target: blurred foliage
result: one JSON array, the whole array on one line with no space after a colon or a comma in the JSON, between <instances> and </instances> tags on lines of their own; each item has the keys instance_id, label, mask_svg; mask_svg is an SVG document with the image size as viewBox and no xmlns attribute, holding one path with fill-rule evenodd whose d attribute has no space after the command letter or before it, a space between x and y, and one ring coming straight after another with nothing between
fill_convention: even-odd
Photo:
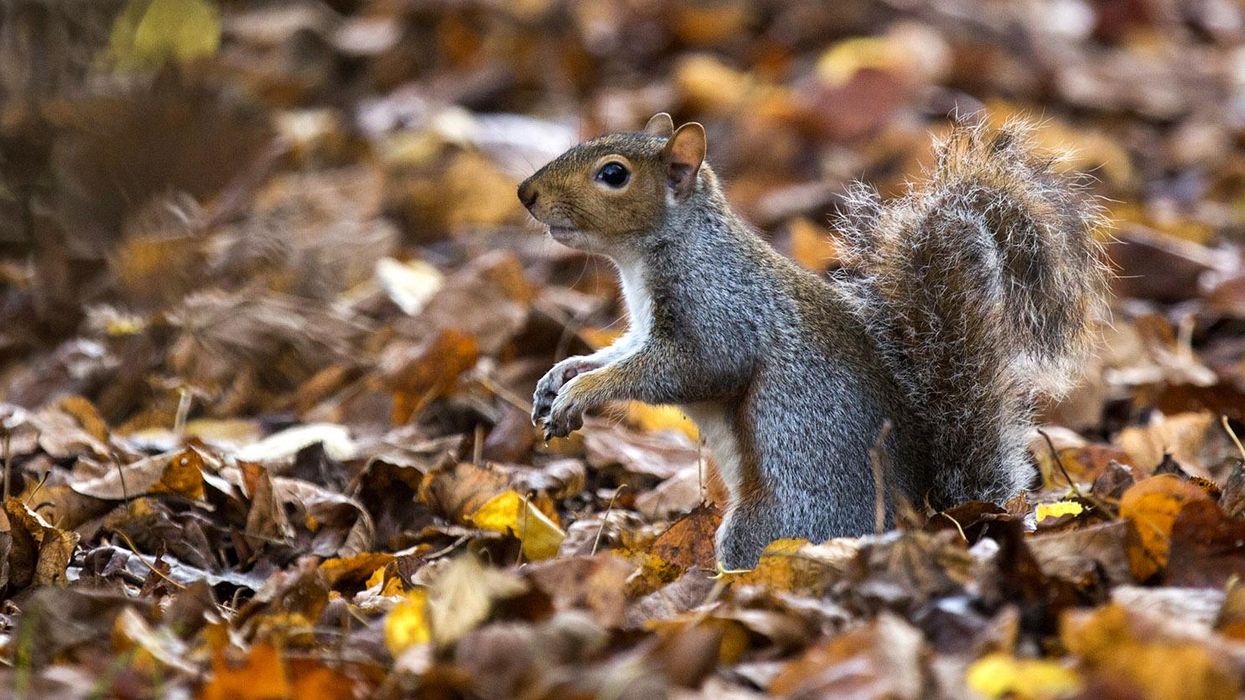
<instances>
[{"instance_id":1,"label":"blurred foliage","mask_svg":"<svg viewBox=\"0 0 1245 700\"><path fill-rule=\"evenodd\" d=\"M220 41L220 19L217 7L206 0L131 0L116 20L110 36L109 56L121 70L158 67L171 60L183 62L202 57L210 57L218 50Z\"/></svg>"}]
</instances>

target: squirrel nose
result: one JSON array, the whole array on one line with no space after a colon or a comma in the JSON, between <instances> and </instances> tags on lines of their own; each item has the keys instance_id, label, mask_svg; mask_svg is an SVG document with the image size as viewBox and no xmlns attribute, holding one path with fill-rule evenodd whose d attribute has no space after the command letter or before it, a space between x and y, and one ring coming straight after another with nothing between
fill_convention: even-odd
<instances>
[{"instance_id":1,"label":"squirrel nose","mask_svg":"<svg viewBox=\"0 0 1245 700\"><path fill-rule=\"evenodd\" d=\"M526 180L518 186L517 194L519 199L524 206L530 209L535 203L538 197L538 192L536 188L529 180Z\"/></svg>"}]
</instances>

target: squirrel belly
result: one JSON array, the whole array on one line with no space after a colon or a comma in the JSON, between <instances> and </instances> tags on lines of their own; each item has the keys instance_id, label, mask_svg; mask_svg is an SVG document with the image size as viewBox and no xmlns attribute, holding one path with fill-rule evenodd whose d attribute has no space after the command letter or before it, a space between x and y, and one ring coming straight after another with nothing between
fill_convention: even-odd
<instances>
[{"instance_id":1,"label":"squirrel belly","mask_svg":"<svg viewBox=\"0 0 1245 700\"><path fill-rule=\"evenodd\" d=\"M616 399L679 405L699 425L728 485L728 504L717 538L718 561L728 570L753 567L769 541L790 536L816 541L874 531L876 515L874 460L884 465L882 499L889 512L900 502L941 509L971 499L1002 501L1026 487L1034 476L1025 442L1035 398L1067 389L1077 360L1089 349L1093 325L1103 313L1106 275L1095 233L1102 214L1078 181L1055 172L1050 158L1032 151L1020 126L993 131L960 127L938 147L938 165L928 181L888 204L862 185L849 194L850 209L836 232L843 267L829 279L819 278L778 253L732 211L705 156L704 128L692 122L677 129L665 114L654 117L643 132L605 136L572 149L521 184L518 197L560 239L616 262L631 323L628 332L611 347L558 363L537 385L532 419L552 437L580 428L584 412Z\"/></svg>"}]
</instances>

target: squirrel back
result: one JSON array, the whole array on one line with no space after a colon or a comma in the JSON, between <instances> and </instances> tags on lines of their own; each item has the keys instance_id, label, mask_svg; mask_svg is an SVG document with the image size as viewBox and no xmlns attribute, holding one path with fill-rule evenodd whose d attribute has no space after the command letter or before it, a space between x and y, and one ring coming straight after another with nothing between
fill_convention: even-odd
<instances>
[{"instance_id":1,"label":"squirrel back","mask_svg":"<svg viewBox=\"0 0 1245 700\"><path fill-rule=\"evenodd\" d=\"M1086 194L1084 180L1057 172L1059 158L1035 151L1027 125L1012 122L997 130L959 125L936 147L937 163L930 177L901 197L884 204L874 189L858 184L849 193L847 210L835 233L843 264L834 281L850 298L853 312L864 324L913 409L931 420L927 462L940 467L932 475L931 504L945 507L967 499L1004 500L1026 486L1032 477L1025 445L1035 399L1063 395L1075 380L1077 364L1092 346L1095 324L1106 317L1107 270L1098 234L1106 223L1100 207Z\"/></svg>"}]
</instances>

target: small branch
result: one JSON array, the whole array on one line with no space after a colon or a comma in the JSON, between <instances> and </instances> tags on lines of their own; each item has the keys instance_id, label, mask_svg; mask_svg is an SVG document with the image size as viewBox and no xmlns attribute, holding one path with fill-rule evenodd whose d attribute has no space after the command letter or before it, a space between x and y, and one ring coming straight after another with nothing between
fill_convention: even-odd
<instances>
[{"instance_id":1,"label":"small branch","mask_svg":"<svg viewBox=\"0 0 1245 700\"><path fill-rule=\"evenodd\" d=\"M1044 439L1049 449L1056 464L1066 480L1074 495L1078 498L1084 499L1083 495L1079 490L1078 486L1070 476L1052 440L1046 432L1040 428L1036 430Z\"/></svg>"},{"instance_id":2,"label":"small branch","mask_svg":"<svg viewBox=\"0 0 1245 700\"><path fill-rule=\"evenodd\" d=\"M595 556L597 552L604 528L607 523L608 518L612 511L617 497L626 484L621 484L615 491L612 496L606 511L602 517L602 521L595 538L591 554Z\"/></svg>"},{"instance_id":3,"label":"small branch","mask_svg":"<svg viewBox=\"0 0 1245 700\"><path fill-rule=\"evenodd\" d=\"M887 418L883 423L874 446L870 450L870 460L872 467L875 490L875 520L874 524L875 534L879 534L885 531L886 506L885 501L885 465L883 461L884 444L892 429L892 422Z\"/></svg>"},{"instance_id":4,"label":"small branch","mask_svg":"<svg viewBox=\"0 0 1245 700\"><path fill-rule=\"evenodd\" d=\"M184 590L186 586L172 579L163 572L159 570L145 560L132 540L123 532L119 530L114 530L115 534L119 536L130 548L137 559L153 573L180 590Z\"/></svg>"},{"instance_id":5,"label":"small branch","mask_svg":"<svg viewBox=\"0 0 1245 700\"><path fill-rule=\"evenodd\" d=\"M11 471L11 431L5 428L3 438L3 467L4 471L3 478L3 495L4 501L7 501L10 495Z\"/></svg>"},{"instance_id":6,"label":"small branch","mask_svg":"<svg viewBox=\"0 0 1245 700\"><path fill-rule=\"evenodd\" d=\"M1221 425L1233 442L1241 455L1242 460L1245 461L1245 449L1238 437L1230 426L1229 419L1226 415L1221 415Z\"/></svg>"},{"instance_id":7,"label":"small branch","mask_svg":"<svg viewBox=\"0 0 1245 700\"><path fill-rule=\"evenodd\" d=\"M185 430L188 417L191 409L192 399L191 392L184 387L178 388L179 398L173 429L174 434L179 438L183 437Z\"/></svg>"}]
</instances>

